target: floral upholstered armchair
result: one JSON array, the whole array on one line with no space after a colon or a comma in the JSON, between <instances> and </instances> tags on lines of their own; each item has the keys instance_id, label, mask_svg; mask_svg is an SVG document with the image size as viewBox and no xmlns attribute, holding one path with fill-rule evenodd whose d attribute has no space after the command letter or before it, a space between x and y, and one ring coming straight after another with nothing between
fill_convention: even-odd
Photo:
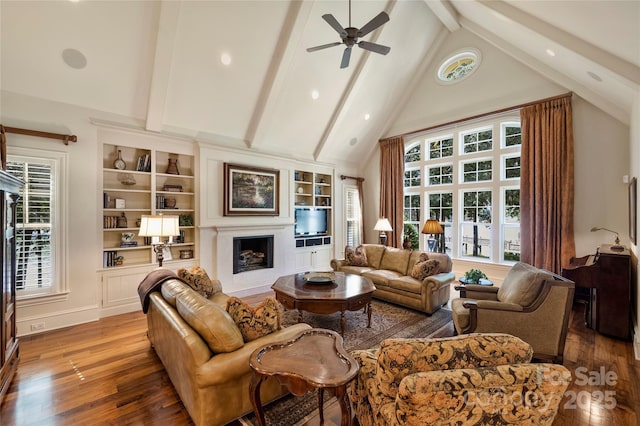
<instances>
[{"instance_id":1,"label":"floral upholstered armchair","mask_svg":"<svg viewBox=\"0 0 640 426\"><path fill-rule=\"evenodd\" d=\"M530 345L516 337L504 334L471 334L456 337L433 339L386 339L379 348L351 352L361 365L358 377L347 388L359 425L420 425L461 424L467 425L486 424L522 424L551 425L571 378L569 371L562 365L541 363L535 364L530 363L533 351Z\"/></svg>"}]
</instances>

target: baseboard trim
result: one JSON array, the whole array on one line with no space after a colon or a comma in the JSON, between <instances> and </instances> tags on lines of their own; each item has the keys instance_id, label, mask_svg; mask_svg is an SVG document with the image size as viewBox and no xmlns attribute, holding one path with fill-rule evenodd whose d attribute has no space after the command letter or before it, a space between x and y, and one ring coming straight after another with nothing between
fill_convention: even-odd
<instances>
[{"instance_id":1,"label":"baseboard trim","mask_svg":"<svg viewBox=\"0 0 640 426\"><path fill-rule=\"evenodd\" d=\"M30 316L18 314L16 324L18 337L37 334L76 325L99 320L99 311L98 307L94 305L90 305L81 308L47 314L31 315Z\"/></svg>"}]
</instances>

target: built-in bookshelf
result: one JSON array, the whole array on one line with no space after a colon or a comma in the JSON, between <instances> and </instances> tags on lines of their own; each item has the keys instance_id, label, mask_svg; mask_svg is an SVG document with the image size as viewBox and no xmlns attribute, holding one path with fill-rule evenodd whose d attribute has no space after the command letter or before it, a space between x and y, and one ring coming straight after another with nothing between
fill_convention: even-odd
<instances>
[{"instance_id":1,"label":"built-in bookshelf","mask_svg":"<svg viewBox=\"0 0 640 426\"><path fill-rule=\"evenodd\" d=\"M329 263L333 253L332 229L333 213L333 175L329 173L322 173L305 170L294 170L294 212L295 224L294 228L296 249L296 267L297 271L320 270L329 269Z\"/></svg>"},{"instance_id":2,"label":"built-in bookshelf","mask_svg":"<svg viewBox=\"0 0 640 426\"><path fill-rule=\"evenodd\" d=\"M195 161L194 156L181 153L173 153L153 149L104 143L102 156L103 222L102 268L112 268L122 266L149 265L156 262L156 256L150 243L150 238L138 236L141 217L145 215L160 214L179 216L180 234L175 236L169 248L169 254L165 253L165 262L193 258L196 254Z\"/></svg>"}]
</instances>

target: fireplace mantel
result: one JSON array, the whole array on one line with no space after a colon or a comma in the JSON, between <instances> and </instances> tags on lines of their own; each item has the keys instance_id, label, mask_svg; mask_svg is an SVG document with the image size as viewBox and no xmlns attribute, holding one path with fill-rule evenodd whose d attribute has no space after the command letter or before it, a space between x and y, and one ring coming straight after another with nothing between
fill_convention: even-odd
<instances>
[{"instance_id":1,"label":"fireplace mantel","mask_svg":"<svg viewBox=\"0 0 640 426\"><path fill-rule=\"evenodd\" d=\"M290 230L293 228L293 224L258 224L254 225L223 225L213 226L212 229L218 233L233 233L256 232L263 232L274 230Z\"/></svg>"},{"instance_id":2,"label":"fireplace mantel","mask_svg":"<svg viewBox=\"0 0 640 426\"><path fill-rule=\"evenodd\" d=\"M263 223L254 225L220 225L211 227L213 242L213 261L216 271L216 276L221 282L226 293L233 294L241 297L253 293L269 291L270 287L278 277L292 273L295 268L295 245L293 224L284 224L280 223L268 224ZM268 234L274 236L273 249L273 268L263 269L252 271L247 271L235 274L233 272L233 237L263 236Z\"/></svg>"}]
</instances>

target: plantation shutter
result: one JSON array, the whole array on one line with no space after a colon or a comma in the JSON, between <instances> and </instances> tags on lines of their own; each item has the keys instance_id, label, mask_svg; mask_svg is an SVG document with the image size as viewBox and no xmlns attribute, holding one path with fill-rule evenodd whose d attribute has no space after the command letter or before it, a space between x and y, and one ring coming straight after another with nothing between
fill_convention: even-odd
<instances>
[{"instance_id":1,"label":"plantation shutter","mask_svg":"<svg viewBox=\"0 0 640 426\"><path fill-rule=\"evenodd\" d=\"M11 161L7 163L7 171L14 176L24 181L25 185L21 191L17 206L16 236L17 264L17 275L16 290L29 290L46 289L51 287L53 274L52 267L53 263L51 245L51 225L53 221L53 185L52 166L45 161L34 160L33 162L25 161Z\"/></svg>"},{"instance_id":2,"label":"plantation shutter","mask_svg":"<svg viewBox=\"0 0 640 426\"><path fill-rule=\"evenodd\" d=\"M346 227L346 245L354 247L362 244L362 215L360 210L359 193L358 188L345 188L345 195Z\"/></svg>"}]
</instances>

